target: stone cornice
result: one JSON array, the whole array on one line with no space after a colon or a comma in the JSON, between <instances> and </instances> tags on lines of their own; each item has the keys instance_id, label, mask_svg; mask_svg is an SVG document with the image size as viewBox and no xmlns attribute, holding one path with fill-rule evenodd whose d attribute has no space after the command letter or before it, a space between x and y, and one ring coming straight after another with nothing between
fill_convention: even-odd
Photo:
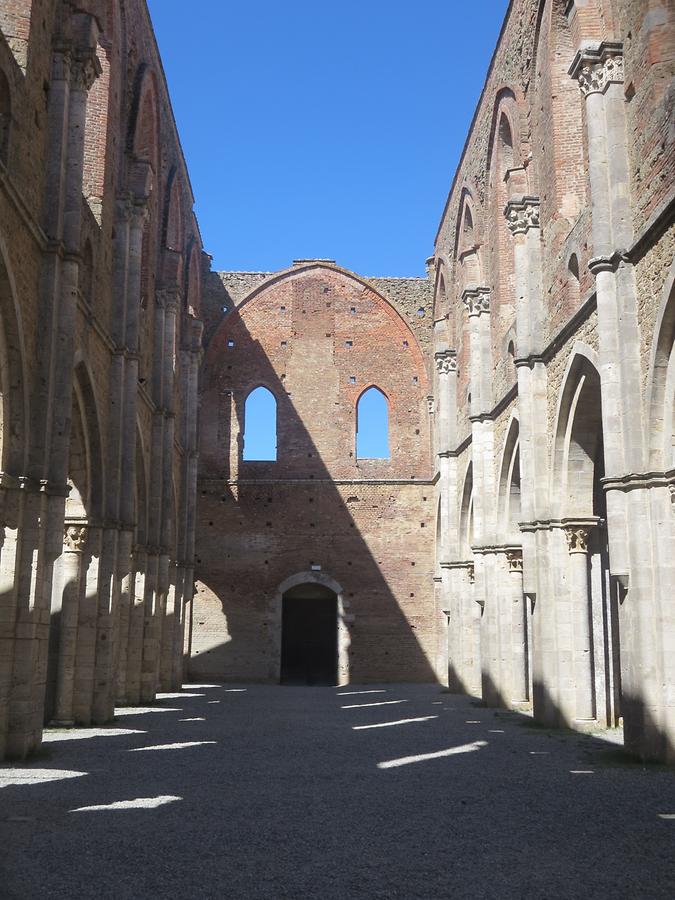
<instances>
[{"instance_id":1,"label":"stone cornice","mask_svg":"<svg viewBox=\"0 0 675 900\"><path fill-rule=\"evenodd\" d=\"M524 234L531 228L540 228L540 223L539 210L540 204L538 198L528 196L524 196L519 199L513 199L508 201L504 209L504 214L509 228L513 235Z\"/></svg>"},{"instance_id":2,"label":"stone cornice","mask_svg":"<svg viewBox=\"0 0 675 900\"><path fill-rule=\"evenodd\" d=\"M586 517L568 517L534 520L527 522L519 522L518 526L522 532L550 531L556 529L560 529L567 530L575 528L590 528L602 524L604 520L596 516L590 516Z\"/></svg>"},{"instance_id":3,"label":"stone cornice","mask_svg":"<svg viewBox=\"0 0 675 900\"><path fill-rule=\"evenodd\" d=\"M615 490L625 492L638 489L648 489L658 487L674 488L675 484L675 468L664 471L655 471L643 473L627 473L623 475L607 476L601 479L601 485L605 491Z\"/></svg>"},{"instance_id":4,"label":"stone cornice","mask_svg":"<svg viewBox=\"0 0 675 900\"><path fill-rule=\"evenodd\" d=\"M623 54L623 45L619 42L604 41L597 44L582 46L577 53L568 71L569 75L578 82L583 95L588 96L594 93L604 93L609 85L613 83L623 83L624 79Z\"/></svg>"},{"instance_id":5,"label":"stone cornice","mask_svg":"<svg viewBox=\"0 0 675 900\"><path fill-rule=\"evenodd\" d=\"M607 256L597 256L590 259L588 263L588 270L595 276L601 272L616 272L620 264L628 261L628 257L626 251L618 250Z\"/></svg>"}]
</instances>

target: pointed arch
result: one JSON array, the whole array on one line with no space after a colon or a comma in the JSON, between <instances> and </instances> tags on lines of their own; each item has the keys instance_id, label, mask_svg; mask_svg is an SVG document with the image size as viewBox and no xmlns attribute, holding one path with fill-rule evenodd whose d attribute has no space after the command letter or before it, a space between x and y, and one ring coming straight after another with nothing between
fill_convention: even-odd
<instances>
[{"instance_id":1,"label":"pointed arch","mask_svg":"<svg viewBox=\"0 0 675 900\"><path fill-rule=\"evenodd\" d=\"M604 456L600 378L595 351L578 341L571 354L560 395L554 437L551 493L554 501L554 506L560 516L594 516L601 498L598 493L600 479L604 474Z\"/></svg>"},{"instance_id":2,"label":"pointed arch","mask_svg":"<svg viewBox=\"0 0 675 900\"><path fill-rule=\"evenodd\" d=\"M244 423L242 457L245 462L262 461L277 461L277 401L273 392L267 386L259 385L251 389L245 399L244 406Z\"/></svg>"},{"instance_id":3,"label":"pointed arch","mask_svg":"<svg viewBox=\"0 0 675 900\"><path fill-rule=\"evenodd\" d=\"M187 312L191 315L195 316L199 314L200 306L201 288L200 247L193 235L188 244L188 248L186 258L186 287L185 292Z\"/></svg>"},{"instance_id":4,"label":"pointed arch","mask_svg":"<svg viewBox=\"0 0 675 900\"><path fill-rule=\"evenodd\" d=\"M180 176L177 171L177 167L173 165L170 170L165 193L165 207L163 221L163 245L167 248L182 253L183 249L183 243L184 229L182 207L182 184Z\"/></svg>"},{"instance_id":5,"label":"pointed arch","mask_svg":"<svg viewBox=\"0 0 675 900\"><path fill-rule=\"evenodd\" d=\"M483 276L482 247L482 223L479 209L475 201L474 195L468 187L464 187L461 192L458 210L457 228L455 242L455 258L458 264L457 279L460 291L471 284L477 285L482 284Z\"/></svg>"},{"instance_id":6,"label":"pointed arch","mask_svg":"<svg viewBox=\"0 0 675 900\"><path fill-rule=\"evenodd\" d=\"M660 308L655 328L651 351L647 389L649 442L650 466L655 469L669 469L675 467L675 262L674 260L664 287Z\"/></svg>"},{"instance_id":7,"label":"pointed arch","mask_svg":"<svg viewBox=\"0 0 675 900\"><path fill-rule=\"evenodd\" d=\"M471 548L473 541L473 466L472 461L469 461L466 471L462 491L460 505L460 551L466 558L470 558L472 553Z\"/></svg>"},{"instance_id":8,"label":"pointed arch","mask_svg":"<svg viewBox=\"0 0 675 900\"><path fill-rule=\"evenodd\" d=\"M520 542L520 532L518 524L521 519L521 506L520 499L521 487L519 441L519 421L518 414L514 411L508 425L503 448L499 473L498 500L498 525L500 537L507 543L513 543Z\"/></svg>"},{"instance_id":9,"label":"pointed arch","mask_svg":"<svg viewBox=\"0 0 675 900\"><path fill-rule=\"evenodd\" d=\"M99 411L90 374L83 360L75 364L74 372L68 474L69 494L66 501L66 519L80 519L90 522L101 522L104 512L104 462Z\"/></svg>"},{"instance_id":10,"label":"pointed arch","mask_svg":"<svg viewBox=\"0 0 675 900\"><path fill-rule=\"evenodd\" d=\"M527 177L523 168L524 146L518 100L515 91L510 87L504 87L496 93L493 109L487 165L493 190L499 191L499 185L505 183L508 177L510 192L528 193ZM518 178L513 177L514 170L521 170Z\"/></svg>"},{"instance_id":11,"label":"pointed arch","mask_svg":"<svg viewBox=\"0 0 675 900\"><path fill-rule=\"evenodd\" d=\"M390 459L389 436L389 399L383 390L376 385L371 384L362 391L356 402L356 459Z\"/></svg>"}]
</instances>

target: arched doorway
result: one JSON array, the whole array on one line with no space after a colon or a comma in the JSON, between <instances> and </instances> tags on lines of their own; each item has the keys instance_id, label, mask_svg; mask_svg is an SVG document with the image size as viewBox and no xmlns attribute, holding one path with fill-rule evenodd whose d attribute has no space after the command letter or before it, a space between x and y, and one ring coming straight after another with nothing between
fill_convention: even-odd
<instances>
[{"instance_id":1,"label":"arched doorway","mask_svg":"<svg viewBox=\"0 0 675 900\"><path fill-rule=\"evenodd\" d=\"M286 684L327 684L334 685L338 683L338 623L337 594L326 586L314 583L304 583L291 588L282 595L281 663L280 682Z\"/></svg>"},{"instance_id":2,"label":"arched doorway","mask_svg":"<svg viewBox=\"0 0 675 900\"><path fill-rule=\"evenodd\" d=\"M349 665L350 629L354 616L348 611L352 602L344 597L343 589L337 581L320 571L310 570L291 575L280 584L273 598L270 610L275 648L271 673L272 679L285 684L324 684L347 685L350 679ZM307 659L302 648L310 647Z\"/></svg>"}]
</instances>

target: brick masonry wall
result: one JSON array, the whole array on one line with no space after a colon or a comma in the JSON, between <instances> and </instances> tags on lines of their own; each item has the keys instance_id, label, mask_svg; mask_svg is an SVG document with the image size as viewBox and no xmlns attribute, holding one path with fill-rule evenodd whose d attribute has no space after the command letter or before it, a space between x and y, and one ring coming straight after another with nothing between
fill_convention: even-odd
<instances>
[{"instance_id":1,"label":"brick masonry wall","mask_svg":"<svg viewBox=\"0 0 675 900\"><path fill-rule=\"evenodd\" d=\"M266 280L262 288L225 315L210 341L203 373L197 576L192 672L207 677L267 679L273 676L278 636L272 606L280 582L315 565L341 585L351 614L350 680L432 680L437 638L432 589L434 500L430 476L429 386L420 344L406 322L415 322L417 332L431 331L430 309L419 305L429 296L417 286L396 308L367 283L329 264L307 264ZM277 462L244 462L235 436L249 391L262 383L277 398L278 456ZM374 383L389 397L390 460L357 460L355 453L355 408L361 392ZM243 278L220 278L232 301ZM210 303L222 308L222 293L211 291L204 301L206 319ZM235 440L229 438L234 419Z\"/></svg>"}]
</instances>

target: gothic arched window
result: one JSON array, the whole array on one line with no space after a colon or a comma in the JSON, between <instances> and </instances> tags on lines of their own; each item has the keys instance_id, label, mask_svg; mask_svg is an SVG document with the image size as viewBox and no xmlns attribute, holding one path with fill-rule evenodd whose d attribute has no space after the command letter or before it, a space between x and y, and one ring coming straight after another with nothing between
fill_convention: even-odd
<instances>
[{"instance_id":1,"label":"gothic arched window","mask_svg":"<svg viewBox=\"0 0 675 900\"><path fill-rule=\"evenodd\" d=\"M245 401L243 456L244 461L277 461L277 406L275 397L267 388L260 386L250 392Z\"/></svg>"},{"instance_id":2,"label":"gothic arched window","mask_svg":"<svg viewBox=\"0 0 675 900\"><path fill-rule=\"evenodd\" d=\"M356 454L358 459L390 459L388 425L388 402L386 397L380 389L373 386L364 391L358 401L356 413Z\"/></svg>"}]
</instances>

